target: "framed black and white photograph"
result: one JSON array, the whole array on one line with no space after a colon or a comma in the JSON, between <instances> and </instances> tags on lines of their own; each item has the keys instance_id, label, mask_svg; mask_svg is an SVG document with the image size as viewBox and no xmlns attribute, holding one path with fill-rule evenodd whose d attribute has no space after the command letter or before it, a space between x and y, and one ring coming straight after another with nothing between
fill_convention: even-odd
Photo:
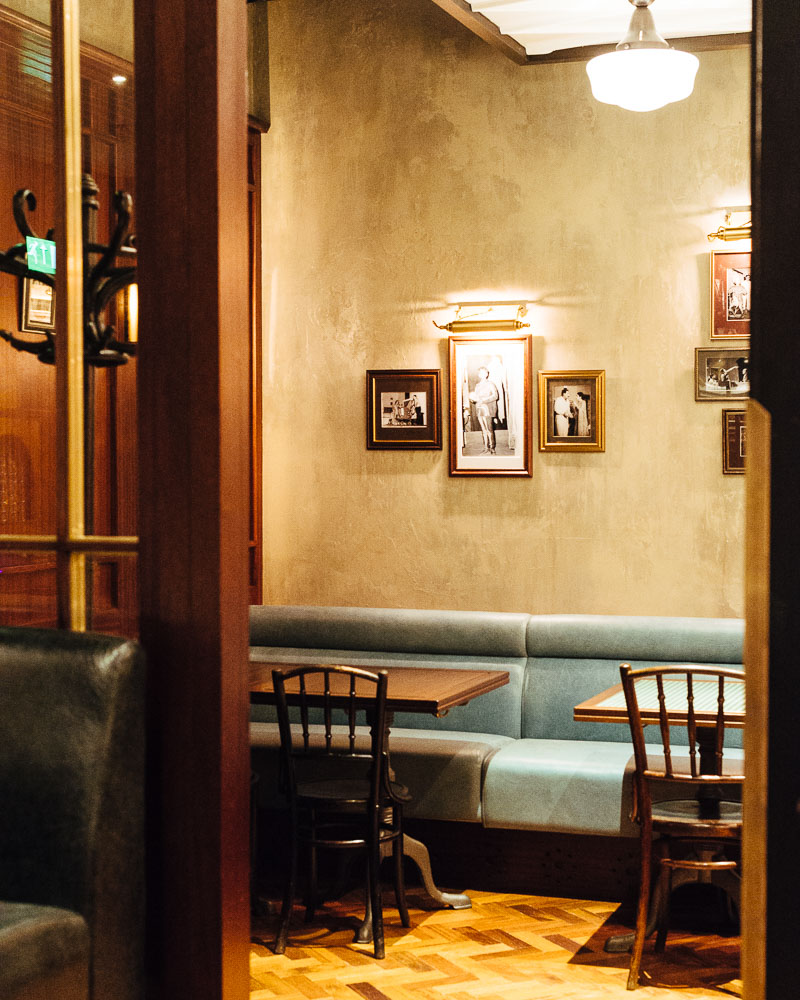
<instances>
[{"instance_id":1,"label":"framed black and white photograph","mask_svg":"<svg viewBox=\"0 0 800 1000\"><path fill-rule=\"evenodd\" d=\"M750 334L750 307L751 253L739 251L720 251L711 253L711 339L747 339Z\"/></svg>"},{"instance_id":2,"label":"framed black and white photograph","mask_svg":"<svg viewBox=\"0 0 800 1000\"><path fill-rule=\"evenodd\" d=\"M745 470L746 444L746 411L725 409L722 413L722 434L723 474L744 474Z\"/></svg>"},{"instance_id":3,"label":"framed black and white photograph","mask_svg":"<svg viewBox=\"0 0 800 1000\"><path fill-rule=\"evenodd\" d=\"M367 449L442 449L441 423L441 373L440 369L400 370L367 370L366 378Z\"/></svg>"},{"instance_id":4,"label":"framed black and white photograph","mask_svg":"<svg viewBox=\"0 0 800 1000\"><path fill-rule=\"evenodd\" d=\"M695 348L695 400L700 401L737 401L749 398L750 390L749 345L733 348Z\"/></svg>"},{"instance_id":5,"label":"framed black and white photograph","mask_svg":"<svg viewBox=\"0 0 800 1000\"><path fill-rule=\"evenodd\" d=\"M20 332L35 333L55 330L55 296L53 286L34 278L24 277L21 282Z\"/></svg>"},{"instance_id":6,"label":"framed black and white photograph","mask_svg":"<svg viewBox=\"0 0 800 1000\"><path fill-rule=\"evenodd\" d=\"M450 420L450 474L454 476L531 476L531 335L480 339L454 336L449 338Z\"/></svg>"},{"instance_id":7,"label":"framed black and white photograph","mask_svg":"<svg viewBox=\"0 0 800 1000\"><path fill-rule=\"evenodd\" d=\"M539 411L539 450L546 451L601 452L605 450L605 370L586 370L582 371L540 371L538 379Z\"/></svg>"}]
</instances>

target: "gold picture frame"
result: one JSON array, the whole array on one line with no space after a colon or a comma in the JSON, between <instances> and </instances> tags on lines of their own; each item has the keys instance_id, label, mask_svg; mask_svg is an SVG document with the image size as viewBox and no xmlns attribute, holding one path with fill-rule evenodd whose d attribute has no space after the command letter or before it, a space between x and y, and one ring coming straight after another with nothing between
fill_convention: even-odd
<instances>
[{"instance_id":1,"label":"gold picture frame","mask_svg":"<svg viewBox=\"0 0 800 1000\"><path fill-rule=\"evenodd\" d=\"M539 450L543 452L605 452L605 370L563 370L559 371L539 371L538 377L539 421Z\"/></svg>"}]
</instances>

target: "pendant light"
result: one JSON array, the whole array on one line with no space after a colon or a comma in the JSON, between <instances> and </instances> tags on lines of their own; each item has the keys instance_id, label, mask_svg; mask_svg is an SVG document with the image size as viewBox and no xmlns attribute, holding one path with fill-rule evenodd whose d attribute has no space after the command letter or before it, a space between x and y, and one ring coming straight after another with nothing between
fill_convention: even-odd
<instances>
[{"instance_id":1,"label":"pendant light","mask_svg":"<svg viewBox=\"0 0 800 1000\"><path fill-rule=\"evenodd\" d=\"M586 68L591 82L593 96L600 102L617 105L625 109L635 111L651 111L688 97L692 92L699 61L693 54L673 49L657 32L649 7L653 0L628 0L635 7L628 31L614 51L596 57L589 61Z\"/></svg>"}]
</instances>

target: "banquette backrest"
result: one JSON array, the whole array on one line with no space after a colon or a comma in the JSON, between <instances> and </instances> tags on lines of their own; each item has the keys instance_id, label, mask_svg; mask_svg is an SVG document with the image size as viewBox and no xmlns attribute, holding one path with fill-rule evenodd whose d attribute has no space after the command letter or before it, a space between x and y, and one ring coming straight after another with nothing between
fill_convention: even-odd
<instances>
[{"instance_id":1,"label":"banquette backrest","mask_svg":"<svg viewBox=\"0 0 800 1000\"><path fill-rule=\"evenodd\" d=\"M627 725L575 721L572 714L575 705L620 682L619 663L628 661L634 668L672 663L694 663L742 667L743 621L736 619L640 616L570 615L531 615L528 622L527 643L528 660L523 687L522 736L530 738L630 742L630 731ZM730 746L741 745L741 733L731 733Z\"/></svg>"},{"instance_id":2,"label":"banquette backrest","mask_svg":"<svg viewBox=\"0 0 800 1000\"><path fill-rule=\"evenodd\" d=\"M253 606L250 610L251 657L277 663L345 662L374 669L390 665L508 670L510 684L450 711L444 719L413 713L397 713L393 725L404 728L494 734L506 737L629 742L628 726L573 721L573 706L620 682L619 666L623 661L638 666L685 662L715 665L742 665L743 624L742 620L678 617L582 615L578 614L531 615L520 613L300 606ZM257 705L252 716L255 721L274 721L274 709Z\"/></svg>"},{"instance_id":3,"label":"banquette backrest","mask_svg":"<svg viewBox=\"0 0 800 1000\"><path fill-rule=\"evenodd\" d=\"M370 669L396 665L419 667L446 667L456 669L496 669L509 671L509 684L457 708L440 719L415 713L397 713L393 722L395 727L488 733L520 738L522 690L527 662L526 637L529 615L518 613L300 606L253 606L250 610L250 642L252 658L278 663L345 662ZM275 715L268 706L256 706L251 717L257 721L272 721Z\"/></svg>"}]
</instances>

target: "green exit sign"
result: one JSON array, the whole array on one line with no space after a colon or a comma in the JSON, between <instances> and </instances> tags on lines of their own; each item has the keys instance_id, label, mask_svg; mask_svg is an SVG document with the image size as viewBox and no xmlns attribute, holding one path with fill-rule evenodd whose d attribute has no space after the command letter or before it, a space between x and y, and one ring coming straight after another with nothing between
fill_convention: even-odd
<instances>
[{"instance_id":1,"label":"green exit sign","mask_svg":"<svg viewBox=\"0 0 800 1000\"><path fill-rule=\"evenodd\" d=\"M56 274L56 245L54 241L26 236L27 265L30 270L51 274Z\"/></svg>"}]
</instances>

